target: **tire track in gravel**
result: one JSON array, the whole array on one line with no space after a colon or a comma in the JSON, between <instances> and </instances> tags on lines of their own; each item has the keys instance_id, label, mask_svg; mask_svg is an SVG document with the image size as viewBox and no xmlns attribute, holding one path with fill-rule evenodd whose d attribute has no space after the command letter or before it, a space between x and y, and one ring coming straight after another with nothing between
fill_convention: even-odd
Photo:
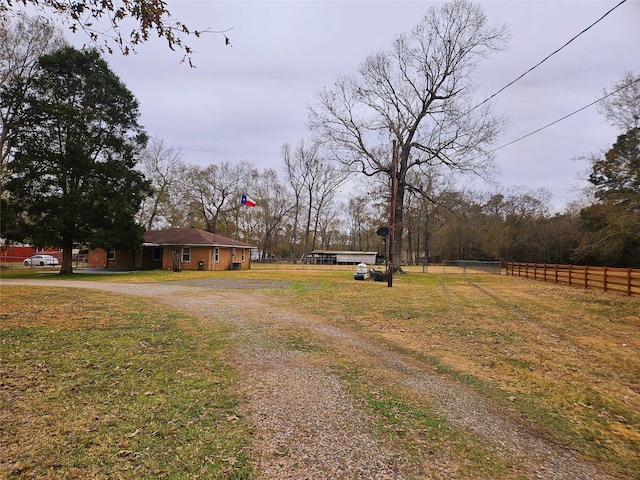
<instances>
[{"instance_id":1,"label":"tire track in gravel","mask_svg":"<svg viewBox=\"0 0 640 480\"><path fill-rule=\"evenodd\" d=\"M401 386L411 389L434 405L440 414L453 424L487 441L491 448L529 478L556 480L604 480L613 478L599 471L595 465L582 461L572 452L535 435L500 411L499 407L467 387L428 370L416 361L364 339L355 333L326 324L321 318L298 314L289 308L276 305L260 294L225 289L219 284L213 296L211 285L197 286L186 284L125 284L54 280L50 281L0 281L0 285L5 284L39 285L97 289L122 294L152 297L171 308L204 319L213 318L232 327L236 358L225 359L243 371L247 401L242 410L256 428L252 454L258 465L259 479L355 479L450 478L455 470L452 460L442 459L428 471L419 472L403 458L402 453L379 443L371 435L359 408L343 389L338 378L327 369L308 362L303 353L274 342L267 332L274 325L290 325L306 328L323 337L333 345L340 345L340 352L347 356L369 357L368 361L391 374Z\"/></svg>"},{"instance_id":2,"label":"tire track in gravel","mask_svg":"<svg viewBox=\"0 0 640 480\"><path fill-rule=\"evenodd\" d=\"M287 320L277 314L266 298L254 293L250 302L236 292L223 291L216 295L217 311L212 317L234 328L232 336L238 357L227 360L243 373L247 401L239 410L249 417L256 430L251 452L258 465L259 479L392 479L415 478L418 474L403 458L400 452L394 452L374 439L360 410L344 389L335 374L308 361L305 354L280 343L268 334L274 324ZM190 305L200 308L210 303L208 299L192 297Z\"/></svg>"}]
</instances>

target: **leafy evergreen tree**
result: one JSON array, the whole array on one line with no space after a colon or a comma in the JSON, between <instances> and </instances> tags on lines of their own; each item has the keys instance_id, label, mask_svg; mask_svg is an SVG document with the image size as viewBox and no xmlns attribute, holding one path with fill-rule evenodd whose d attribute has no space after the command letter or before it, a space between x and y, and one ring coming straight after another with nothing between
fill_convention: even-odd
<instances>
[{"instance_id":1,"label":"leafy evergreen tree","mask_svg":"<svg viewBox=\"0 0 640 480\"><path fill-rule=\"evenodd\" d=\"M115 248L132 248L141 242L143 229L134 222L135 215L150 186L142 174L134 169L139 152L146 145L147 137L138 122L139 114L138 101L95 50L82 52L69 46L40 58L38 71L30 78L28 89L12 88L2 95L18 95L20 125L14 142L15 154L10 163L11 177L7 183L9 203L2 213L18 219L17 225L5 234L15 240L30 239L34 244L63 247L62 273L72 273L72 249L74 242L89 242L94 246L107 246Z\"/></svg>"},{"instance_id":2,"label":"leafy evergreen tree","mask_svg":"<svg viewBox=\"0 0 640 480\"><path fill-rule=\"evenodd\" d=\"M582 251L587 261L614 266L640 266L640 128L632 128L625 134L618 137L617 141L604 157L593 162L592 171L589 180L596 188L597 203L582 210L581 217L587 235L583 240Z\"/></svg>"},{"instance_id":3,"label":"leafy evergreen tree","mask_svg":"<svg viewBox=\"0 0 640 480\"><path fill-rule=\"evenodd\" d=\"M602 159L596 160L593 164L593 168L589 180L596 188L596 198L606 203L624 204L637 209L640 205L640 128L633 128L625 134L618 137L617 141Z\"/></svg>"}]
</instances>

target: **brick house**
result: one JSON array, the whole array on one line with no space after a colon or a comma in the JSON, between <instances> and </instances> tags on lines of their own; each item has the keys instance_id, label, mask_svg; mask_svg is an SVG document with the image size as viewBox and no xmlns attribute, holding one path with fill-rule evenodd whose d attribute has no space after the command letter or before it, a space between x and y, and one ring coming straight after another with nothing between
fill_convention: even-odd
<instances>
[{"instance_id":1,"label":"brick house","mask_svg":"<svg viewBox=\"0 0 640 480\"><path fill-rule=\"evenodd\" d=\"M250 252L253 247L246 243L217 234L190 227L192 228L173 228L162 230L151 230L146 232L141 249L137 251L129 251L94 249L89 251L88 267L124 270L134 270L173 269L174 262L179 263L182 270L238 270L250 268Z\"/></svg>"}]
</instances>

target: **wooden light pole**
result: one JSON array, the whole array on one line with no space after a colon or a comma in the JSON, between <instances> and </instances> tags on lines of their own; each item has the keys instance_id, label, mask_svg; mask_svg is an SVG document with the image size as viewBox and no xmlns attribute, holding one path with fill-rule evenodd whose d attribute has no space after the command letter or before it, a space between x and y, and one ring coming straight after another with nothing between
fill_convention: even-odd
<instances>
[{"instance_id":1,"label":"wooden light pole","mask_svg":"<svg viewBox=\"0 0 640 480\"><path fill-rule=\"evenodd\" d=\"M393 272L394 268L393 261L393 257L395 225L396 194L397 172L397 145L396 140L393 140L392 145L391 179L390 223L390 226L388 240L388 247L389 253L388 257L389 261L389 267L387 273L387 279L388 287L391 288L393 281Z\"/></svg>"}]
</instances>

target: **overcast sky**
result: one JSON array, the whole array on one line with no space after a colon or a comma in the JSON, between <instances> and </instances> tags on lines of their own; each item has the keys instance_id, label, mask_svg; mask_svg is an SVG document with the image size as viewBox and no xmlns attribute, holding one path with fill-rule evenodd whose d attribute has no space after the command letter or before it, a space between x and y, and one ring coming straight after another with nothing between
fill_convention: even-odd
<instances>
[{"instance_id":1,"label":"overcast sky","mask_svg":"<svg viewBox=\"0 0 640 480\"><path fill-rule=\"evenodd\" d=\"M171 52L161 40L153 39L132 56L106 56L111 67L141 102L142 122L150 135L162 138L168 146L181 147L185 162L205 165L218 162L247 160L260 169L271 167L282 173L281 146L286 142L293 144L311 137L307 129L307 109L320 88L331 85L339 75L355 73L367 54L388 47L396 34L409 31L435 2L415 1L167 1L172 15L194 29L226 30L233 47L226 46L222 35L208 34L188 42L196 51L193 57L196 69L180 64L181 54ZM495 146L504 145L595 101L628 71L640 72L640 0L628 0L607 17L537 69L494 98L495 110L509 118L509 127ZM478 102L490 96L553 52L616 5L618 1L481 1L491 23L506 23L512 36L508 49L483 62L477 73ZM587 163L574 161L576 157L610 148L619 133L610 127L594 106L537 134L495 152L501 172L498 180L505 187L545 188L552 193L552 204L560 210L571 198ZM66 34L71 43L80 44L87 39Z\"/></svg>"}]
</instances>

